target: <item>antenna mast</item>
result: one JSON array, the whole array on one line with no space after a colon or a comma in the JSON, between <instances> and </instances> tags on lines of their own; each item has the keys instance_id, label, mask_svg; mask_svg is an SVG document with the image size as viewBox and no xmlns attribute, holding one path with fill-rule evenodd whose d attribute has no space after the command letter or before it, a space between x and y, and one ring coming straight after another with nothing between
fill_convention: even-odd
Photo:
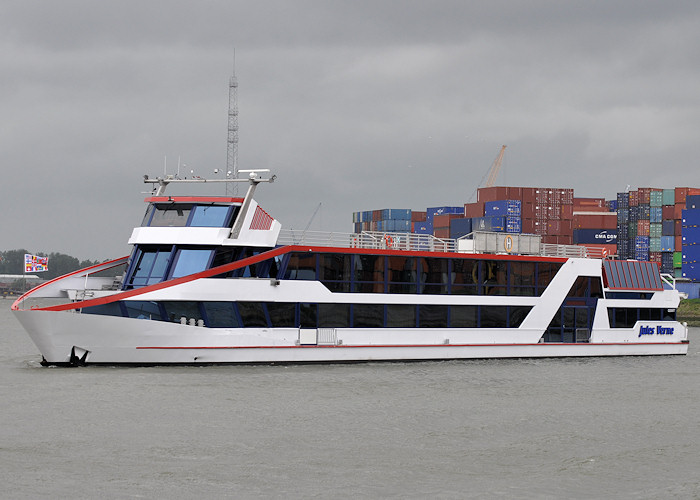
<instances>
[{"instance_id":1,"label":"antenna mast","mask_svg":"<svg viewBox=\"0 0 700 500\"><path fill-rule=\"evenodd\" d=\"M234 51L234 57L233 74L230 79L229 86L228 130L227 153L227 157L226 178L238 178L238 172L238 100L237 96L238 92L238 84L235 72L235 48ZM226 183L226 195L237 195L237 183Z\"/></svg>"}]
</instances>

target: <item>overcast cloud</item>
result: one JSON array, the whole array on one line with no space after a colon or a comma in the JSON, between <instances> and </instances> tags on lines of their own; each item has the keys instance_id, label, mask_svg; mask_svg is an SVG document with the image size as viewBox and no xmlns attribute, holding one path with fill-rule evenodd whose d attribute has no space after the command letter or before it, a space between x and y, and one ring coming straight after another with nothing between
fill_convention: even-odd
<instances>
[{"instance_id":1,"label":"overcast cloud","mask_svg":"<svg viewBox=\"0 0 700 500\"><path fill-rule=\"evenodd\" d=\"M503 143L508 145L499 185L574 187L577 196L613 196L627 187L698 186L698 141L700 130L700 4L696 1L250 1L9 1L0 5L0 102L3 118L0 128L3 179L0 185L2 250L58 251L89 259L106 259L128 254L126 241L144 212L142 175L162 175L165 156L173 173L179 159L197 174L207 178L226 166L228 88L235 48L239 93L239 168L271 168L278 177L277 183L261 186L255 198L286 227L303 229L321 202L311 229L351 231L352 211L392 207L418 210L440 205L461 205L471 199Z\"/></svg>"}]
</instances>

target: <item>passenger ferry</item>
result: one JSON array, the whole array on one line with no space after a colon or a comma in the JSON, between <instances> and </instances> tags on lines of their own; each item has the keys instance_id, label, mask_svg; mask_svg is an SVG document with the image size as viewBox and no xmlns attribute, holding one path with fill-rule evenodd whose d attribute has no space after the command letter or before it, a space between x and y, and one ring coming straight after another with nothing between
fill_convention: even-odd
<instances>
[{"instance_id":1,"label":"passenger ferry","mask_svg":"<svg viewBox=\"0 0 700 500\"><path fill-rule=\"evenodd\" d=\"M583 247L540 244L539 236L497 233L475 233L457 241L407 233L314 233L286 230L252 198L257 185L274 181L268 170L252 170L247 179L233 179L250 184L244 197L174 196L164 194L168 184L225 181L163 177L143 179L153 185L145 217L129 238L133 249L130 255L65 275L29 290L11 306L48 365L123 364L182 364L352 362L534 357L652 355L686 354L688 349L687 326L675 320L681 296L672 278L661 274L655 263L616 260Z\"/></svg>"}]
</instances>

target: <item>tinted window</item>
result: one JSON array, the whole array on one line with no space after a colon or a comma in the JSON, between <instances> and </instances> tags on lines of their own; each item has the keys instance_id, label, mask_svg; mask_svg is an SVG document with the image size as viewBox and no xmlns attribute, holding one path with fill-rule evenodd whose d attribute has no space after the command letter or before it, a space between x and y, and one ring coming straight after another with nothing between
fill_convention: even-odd
<instances>
[{"instance_id":1,"label":"tinted window","mask_svg":"<svg viewBox=\"0 0 700 500\"><path fill-rule=\"evenodd\" d=\"M226 206L213 206L195 206L190 223L190 226L195 227L226 227L228 222L228 216L230 207Z\"/></svg>"},{"instance_id":2,"label":"tinted window","mask_svg":"<svg viewBox=\"0 0 700 500\"><path fill-rule=\"evenodd\" d=\"M175 278L185 276L202 271L207 269L208 264L214 250L206 249L182 249L178 251L175 265L172 274L172 278Z\"/></svg>"}]
</instances>

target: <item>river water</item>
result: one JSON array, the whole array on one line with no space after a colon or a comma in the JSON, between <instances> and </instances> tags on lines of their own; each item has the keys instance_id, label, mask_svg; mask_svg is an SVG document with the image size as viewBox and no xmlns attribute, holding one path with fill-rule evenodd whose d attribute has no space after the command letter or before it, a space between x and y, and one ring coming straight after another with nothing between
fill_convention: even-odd
<instances>
[{"instance_id":1,"label":"river water","mask_svg":"<svg viewBox=\"0 0 700 500\"><path fill-rule=\"evenodd\" d=\"M10 300L1 300L0 307L0 490L2 498L275 498L700 498L700 329L691 330L688 356L573 359L472 361L338 365L115 368L111 367L42 368L37 350L9 311Z\"/></svg>"}]
</instances>

